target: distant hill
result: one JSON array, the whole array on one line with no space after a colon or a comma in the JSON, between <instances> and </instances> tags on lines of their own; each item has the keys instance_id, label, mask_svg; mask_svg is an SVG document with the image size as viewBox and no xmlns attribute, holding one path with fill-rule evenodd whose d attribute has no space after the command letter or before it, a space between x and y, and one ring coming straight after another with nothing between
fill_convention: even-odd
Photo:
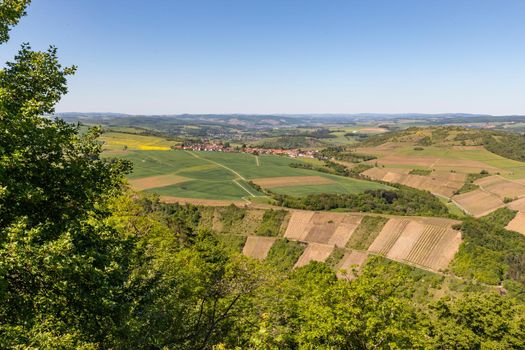
<instances>
[{"instance_id":1,"label":"distant hill","mask_svg":"<svg viewBox=\"0 0 525 350\"><path fill-rule=\"evenodd\" d=\"M207 123L252 127L275 127L304 125L309 126L332 124L377 121L391 121L411 119L425 121L430 124L476 123L491 122L525 122L525 115L497 116L485 114L451 113L433 114L411 113L392 114L370 113L348 114L232 114L184 114L162 115L134 115L118 113L108 113L98 112L92 113L69 112L65 113L57 113L56 116L68 121L81 121L99 123L135 124L145 120L153 120L179 124L203 124Z\"/></svg>"}]
</instances>

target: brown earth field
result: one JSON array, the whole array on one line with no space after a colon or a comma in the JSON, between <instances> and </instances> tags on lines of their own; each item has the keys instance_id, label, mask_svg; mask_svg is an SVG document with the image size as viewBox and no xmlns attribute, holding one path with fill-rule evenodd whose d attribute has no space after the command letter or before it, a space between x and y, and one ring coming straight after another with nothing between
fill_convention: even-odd
<instances>
[{"instance_id":1,"label":"brown earth field","mask_svg":"<svg viewBox=\"0 0 525 350\"><path fill-rule=\"evenodd\" d=\"M294 266L294 268L300 267L306 265L311 261L316 261L323 262L329 257L332 252L334 248L332 245L321 244L317 243L309 243L303 253L299 258Z\"/></svg>"},{"instance_id":2,"label":"brown earth field","mask_svg":"<svg viewBox=\"0 0 525 350\"><path fill-rule=\"evenodd\" d=\"M493 194L497 195L500 199L509 198L519 198L525 196L525 185L515 181L509 180L497 175L479 179L474 182L476 184L482 189Z\"/></svg>"},{"instance_id":3,"label":"brown earth field","mask_svg":"<svg viewBox=\"0 0 525 350\"><path fill-rule=\"evenodd\" d=\"M284 236L289 239L297 240L312 243L328 244L334 246L344 247L352 234L362 220L362 215L352 215L340 213L314 212L302 211L293 211L290 220L289 224Z\"/></svg>"},{"instance_id":4,"label":"brown earth field","mask_svg":"<svg viewBox=\"0 0 525 350\"><path fill-rule=\"evenodd\" d=\"M515 217L506 227L509 230L515 231L525 235L525 212L518 212Z\"/></svg>"},{"instance_id":5,"label":"brown earth field","mask_svg":"<svg viewBox=\"0 0 525 350\"><path fill-rule=\"evenodd\" d=\"M362 174L372 179L393 183L397 183L419 189L428 191L432 193L451 198L455 191L462 187L466 178L466 174L453 173L449 171L434 171L427 176L408 174L412 169L400 168L379 168L375 167L364 171Z\"/></svg>"},{"instance_id":6,"label":"brown earth field","mask_svg":"<svg viewBox=\"0 0 525 350\"><path fill-rule=\"evenodd\" d=\"M129 183L133 189L139 191L148 189L164 187L188 181L189 179L181 176L173 175L167 174L169 175L163 175L147 177L137 179L129 180Z\"/></svg>"},{"instance_id":7,"label":"brown earth field","mask_svg":"<svg viewBox=\"0 0 525 350\"><path fill-rule=\"evenodd\" d=\"M182 197L164 196L160 196L160 201L166 203L173 203L188 204L208 206L228 206L232 204L239 206L244 206L249 203L243 201L227 200L211 200L207 199L189 198Z\"/></svg>"},{"instance_id":8,"label":"brown earth field","mask_svg":"<svg viewBox=\"0 0 525 350\"><path fill-rule=\"evenodd\" d=\"M525 198L521 198L508 204L507 207L512 210L520 211L521 212L525 212Z\"/></svg>"},{"instance_id":9,"label":"brown earth field","mask_svg":"<svg viewBox=\"0 0 525 350\"><path fill-rule=\"evenodd\" d=\"M320 176L290 176L288 177L279 177L263 178L253 179L252 182L261 187L266 188L271 188L293 186L311 185L324 184L330 184L335 182L331 179Z\"/></svg>"},{"instance_id":10,"label":"brown earth field","mask_svg":"<svg viewBox=\"0 0 525 350\"><path fill-rule=\"evenodd\" d=\"M423 224L424 220L419 222L403 218L392 218L386 224L378 236L370 246L369 251L385 256L391 259L421 266L437 271L446 269L448 265L458 250L461 243L461 236L460 232L441 225Z\"/></svg>"},{"instance_id":11,"label":"brown earth field","mask_svg":"<svg viewBox=\"0 0 525 350\"><path fill-rule=\"evenodd\" d=\"M284 235L287 239L295 240L304 241L311 227L309 223L314 214L314 211L293 211L289 221L289 223Z\"/></svg>"},{"instance_id":12,"label":"brown earth field","mask_svg":"<svg viewBox=\"0 0 525 350\"><path fill-rule=\"evenodd\" d=\"M247 239L245 244L243 248L243 255L262 260L266 258L270 250L277 238L278 237L269 237L249 236Z\"/></svg>"},{"instance_id":13,"label":"brown earth field","mask_svg":"<svg viewBox=\"0 0 525 350\"><path fill-rule=\"evenodd\" d=\"M503 202L497 195L489 193L480 189L472 191L452 197L453 201L460 207L475 217L480 217L489 214L489 213L505 206Z\"/></svg>"}]
</instances>

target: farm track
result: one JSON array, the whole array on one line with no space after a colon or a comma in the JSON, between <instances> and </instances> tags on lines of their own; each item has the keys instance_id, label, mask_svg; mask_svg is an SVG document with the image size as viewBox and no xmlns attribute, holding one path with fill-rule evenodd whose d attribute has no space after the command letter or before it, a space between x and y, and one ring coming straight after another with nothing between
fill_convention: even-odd
<instances>
[{"instance_id":1,"label":"farm track","mask_svg":"<svg viewBox=\"0 0 525 350\"><path fill-rule=\"evenodd\" d=\"M234 170L222 164L215 161L204 158L201 157L193 152L185 151L187 153L193 156L194 157L207 162L212 163L221 167L229 171L234 174L240 179L246 181L248 180Z\"/></svg>"},{"instance_id":2,"label":"farm track","mask_svg":"<svg viewBox=\"0 0 525 350\"><path fill-rule=\"evenodd\" d=\"M232 180L233 182L246 192L252 197L256 197L256 195L255 195L249 191L249 190L239 183L237 179Z\"/></svg>"}]
</instances>

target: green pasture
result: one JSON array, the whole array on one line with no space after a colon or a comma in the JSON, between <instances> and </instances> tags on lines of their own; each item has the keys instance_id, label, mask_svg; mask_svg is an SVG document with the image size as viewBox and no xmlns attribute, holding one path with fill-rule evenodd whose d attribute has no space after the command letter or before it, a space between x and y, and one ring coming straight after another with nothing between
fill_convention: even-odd
<instances>
[{"instance_id":1,"label":"green pasture","mask_svg":"<svg viewBox=\"0 0 525 350\"><path fill-rule=\"evenodd\" d=\"M258 156L258 164L255 155L240 153L203 152L177 151L146 151L132 150L121 154L108 154L108 156L116 156L131 161L134 165L134 170L128 177L132 179L169 174L174 174L191 179L186 182L164 187L148 190L163 195L180 197L230 200L244 198L258 199L265 196L247 183L252 179L272 177L299 176L321 176L331 178L335 183L320 185L290 186L277 188L276 192L300 196L316 193L358 193L368 189L386 188L386 186L372 182L354 179L323 173L312 170L290 167L289 164L301 162L315 163L315 160L295 159L283 156L264 155Z\"/></svg>"}]
</instances>

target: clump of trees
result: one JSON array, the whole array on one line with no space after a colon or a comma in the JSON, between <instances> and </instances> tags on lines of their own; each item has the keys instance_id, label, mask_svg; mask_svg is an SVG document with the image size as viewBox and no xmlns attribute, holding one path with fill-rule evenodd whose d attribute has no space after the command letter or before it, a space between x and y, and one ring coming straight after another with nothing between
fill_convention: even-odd
<instances>
[{"instance_id":1,"label":"clump of trees","mask_svg":"<svg viewBox=\"0 0 525 350\"><path fill-rule=\"evenodd\" d=\"M373 155L359 153L347 150L345 147L339 146L331 146L333 147L328 147L322 150L318 153L318 157L322 159L335 159L355 163L376 159L377 157Z\"/></svg>"},{"instance_id":2,"label":"clump of trees","mask_svg":"<svg viewBox=\"0 0 525 350\"><path fill-rule=\"evenodd\" d=\"M324 210L343 209L348 211L369 212L399 215L448 216L448 210L445 205L434 196L428 192L403 187L395 190L368 190L363 193L357 194L313 194L302 197L295 197L288 195L269 192L278 205L292 208L310 210Z\"/></svg>"},{"instance_id":3,"label":"clump of trees","mask_svg":"<svg viewBox=\"0 0 525 350\"><path fill-rule=\"evenodd\" d=\"M503 208L479 220L472 218L466 218L460 228L462 233L463 241L459 251L451 265L455 274L480 281L489 284L506 286L510 293L525 300L525 237L517 232L508 231L504 228L516 213Z\"/></svg>"}]
</instances>

